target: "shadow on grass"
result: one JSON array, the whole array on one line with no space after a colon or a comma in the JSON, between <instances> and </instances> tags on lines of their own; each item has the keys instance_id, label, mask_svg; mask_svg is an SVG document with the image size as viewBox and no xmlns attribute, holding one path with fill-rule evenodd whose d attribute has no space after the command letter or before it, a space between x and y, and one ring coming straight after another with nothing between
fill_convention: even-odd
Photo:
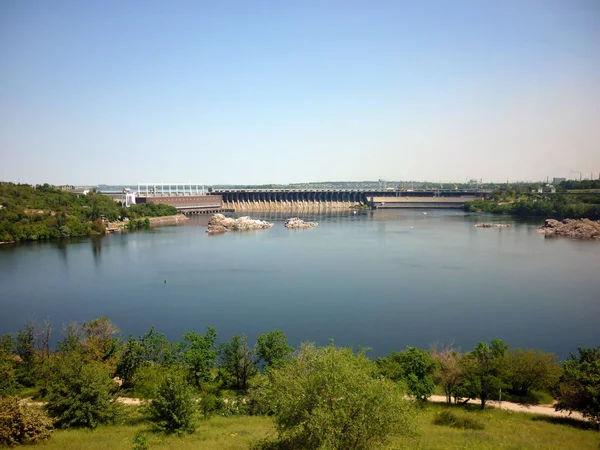
<instances>
[{"instance_id":1,"label":"shadow on grass","mask_svg":"<svg viewBox=\"0 0 600 450\"><path fill-rule=\"evenodd\" d=\"M568 417L557 417L541 415L533 415L531 419L533 421L540 421L558 425L563 425L579 429L588 430L596 430L596 429L591 422Z\"/></svg>"}]
</instances>

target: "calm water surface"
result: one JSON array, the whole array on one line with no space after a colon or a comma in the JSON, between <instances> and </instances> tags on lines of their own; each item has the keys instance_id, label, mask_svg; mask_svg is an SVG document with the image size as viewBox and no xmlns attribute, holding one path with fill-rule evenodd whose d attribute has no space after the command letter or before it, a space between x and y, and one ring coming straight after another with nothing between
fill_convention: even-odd
<instances>
[{"instance_id":1,"label":"calm water surface","mask_svg":"<svg viewBox=\"0 0 600 450\"><path fill-rule=\"evenodd\" d=\"M174 340L186 330L203 331L208 324L214 326L223 341L235 333L246 333L252 341L259 332L282 328L293 345L310 340L324 345L332 338L338 345L371 347L374 357L410 346L426 348L435 342L450 343L469 350L477 341L500 337L512 345L553 351L563 358L580 346L600 346L600 243L545 238L535 232L535 225L518 223L507 229L477 229L472 225L483 218L452 211L391 210L356 214L305 216L321 223L316 229L291 231L282 226L287 215L253 214L277 222L270 230L212 236L205 234L206 217L193 218L185 226L71 242L0 246L0 333L13 332L32 317L40 321L49 317L57 331L63 324L108 315L125 334L143 334L153 325Z\"/></svg>"}]
</instances>

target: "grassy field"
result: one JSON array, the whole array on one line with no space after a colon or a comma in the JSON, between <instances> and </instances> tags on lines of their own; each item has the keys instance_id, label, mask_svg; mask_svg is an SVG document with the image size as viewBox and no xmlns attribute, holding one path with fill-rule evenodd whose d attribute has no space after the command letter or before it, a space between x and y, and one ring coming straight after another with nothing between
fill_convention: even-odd
<instances>
[{"instance_id":1,"label":"grassy field","mask_svg":"<svg viewBox=\"0 0 600 450\"><path fill-rule=\"evenodd\" d=\"M579 449L600 449L600 433L586 428L581 422L489 409L483 411L453 407L452 411L460 417L471 417L485 426L484 430L465 430L432 424L437 414L445 410L445 406L437 404L428 404L419 414L420 435L412 438L391 438L386 449L511 449ZM195 449L220 450L247 449L251 443L272 435L275 429L270 418L237 416L226 418L217 416L202 422L194 434L181 437L163 435L150 432L147 423L134 407L128 409L127 421L123 425L105 426L93 431L85 430L57 431L49 441L38 446L47 449L71 450L80 449L133 449L133 438L138 432L146 437L150 449Z\"/></svg>"}]
</instances>

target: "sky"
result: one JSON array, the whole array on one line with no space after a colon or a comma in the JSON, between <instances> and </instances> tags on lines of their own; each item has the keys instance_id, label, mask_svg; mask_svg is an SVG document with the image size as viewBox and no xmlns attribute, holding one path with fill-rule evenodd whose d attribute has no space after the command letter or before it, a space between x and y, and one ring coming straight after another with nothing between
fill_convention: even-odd
<instances>
[{"instance_id":1,"label":"sky","mask_svg":"<svg viewBox=\"0 0 600 450\"><path fill-rule=\"evenodd\" d=\"M462 181L472 178L494 181L540 180L549 177L597 177L600 170L600 0L515 0L329 1L325 0L169 1L4 1L0 2L0 181L85 185L155 183L250 184L343 180L401 180Z\"/></svg>"}]
</instances>

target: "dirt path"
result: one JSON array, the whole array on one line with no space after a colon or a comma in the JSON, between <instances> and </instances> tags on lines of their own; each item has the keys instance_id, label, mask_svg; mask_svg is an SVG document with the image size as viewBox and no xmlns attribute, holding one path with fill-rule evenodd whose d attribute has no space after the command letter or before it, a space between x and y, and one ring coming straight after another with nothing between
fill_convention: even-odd
<instances>
[{"instance_id":1,"label":"dirt path","mask_svg":"<svg viewBox=\"0 0 600 450\"><path fill-rule=\"evenodd\" d=\"M492 407L498 408L509 411L521 412L551 416L556 417L569 417L574 419L585 420L581 414L577 412L570 413L565 411L555 411L552 406L532 405L522 404L509 402L487 401L486 404ZM447 402L445 396L434 395L430 397L430 401L441 403ZM481 405L479 400L469 400L469 404Z\"/></svg>"},{"instance_id":2,"label":"dirt path","mask_svg":"<svg viewBox=\"0 0 600 450\"><path fill-rule=\"evenodd\" d=\"M581 414L577 412L569 413L565 411L555 411L552 406L540 405L530 405L508 402L487 401L486 405L504 410L557 417L571 418L581 420L585 420ZM126 397L118 397L118 401L125 405L132 405L136 406L141 405L144 401L143 399ZM21 403L25 404L41 406L45 404L45 402L33 401L31 398L21 399ZM430 401L438 403L446 403L446 397L438 395L434 395L429 398ZM480 400L469 400L468 404L478 405L480 404Z\"/></svg>"}]
</instances>

